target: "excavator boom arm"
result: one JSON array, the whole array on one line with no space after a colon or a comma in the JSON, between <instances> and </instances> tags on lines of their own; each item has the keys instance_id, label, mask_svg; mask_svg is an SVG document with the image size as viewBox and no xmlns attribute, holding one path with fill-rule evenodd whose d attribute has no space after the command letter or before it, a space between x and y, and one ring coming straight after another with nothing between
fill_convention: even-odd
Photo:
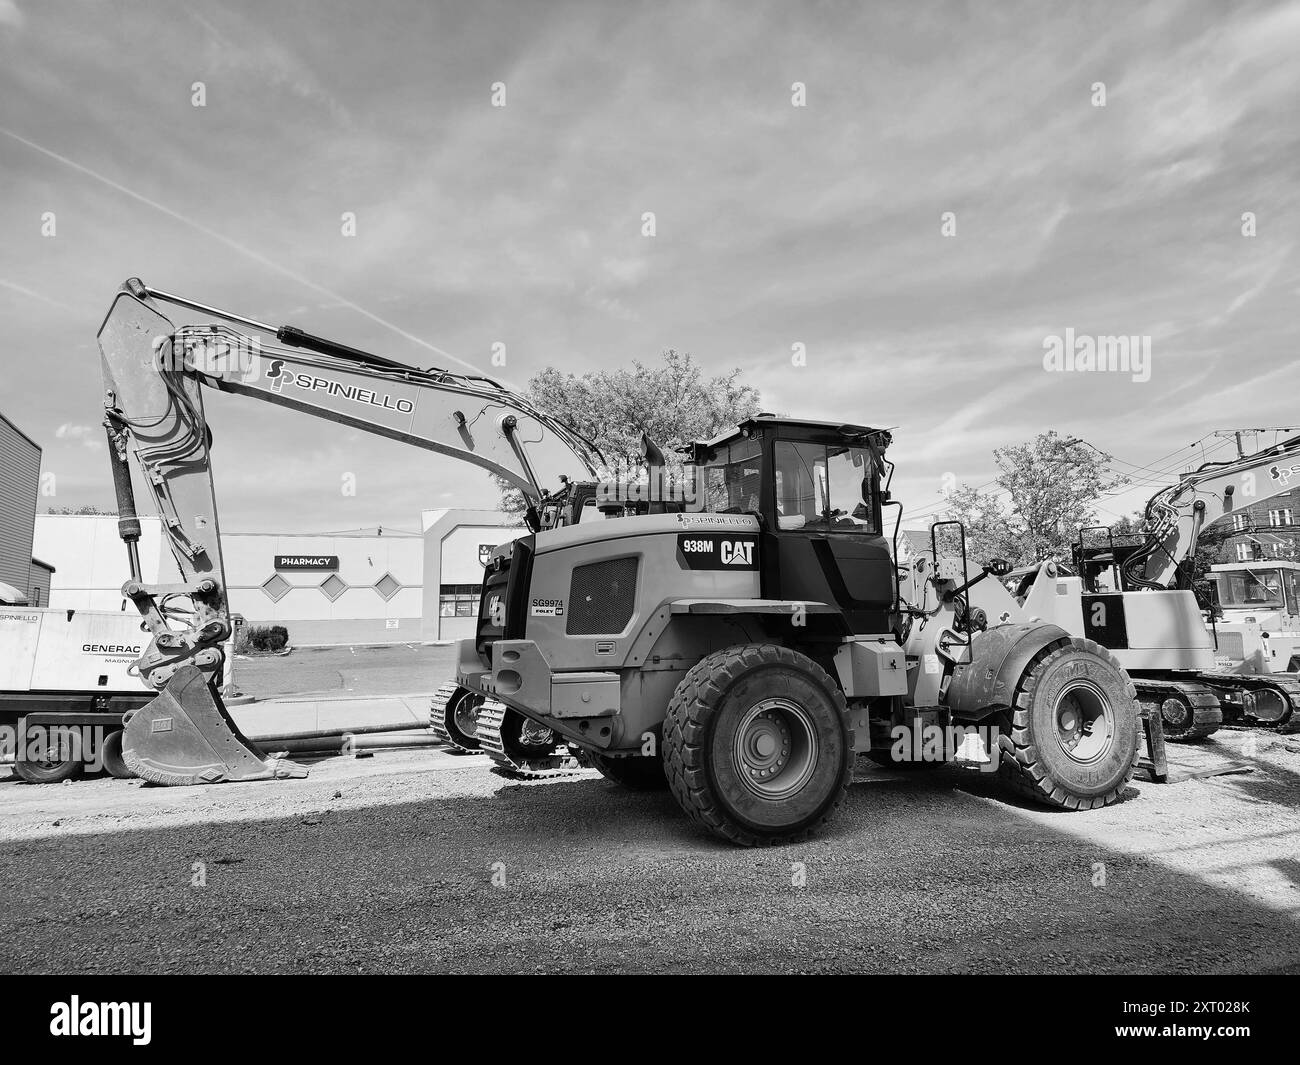
<instances>
[{"instance_id":1,"label":"excavator boom arm","mask_svg":"<svg viewBox=\"0 0 1300 1065\"><path fill-rule=\"evenodd\" d=\"M105 392L105 421L119 513L119 532L127 545L132 577L122 588L140 612L154 639L136 664L144 681L164 693L127 728L123 757L145 779L167 784L294 775L242 739L215 691L231 629L211 461L211 435L204 416L203 387L258 399L471 463L498 475L524 493L530 525L536 528L536 505L548 497L539 470L557 482L593 480L604 463L597 448L575 431L491 379L436 369L421 370L287 327L273 327L146 287L132 278L116 296L99 333ZM173 585L145 585L138 555L140 533L131 470L134 465L151 494L183 580ZM164 301L251 328L251 333L216 324L176 327L158 308ZM150 737L145 730L171 733L171 748Z\"/></svg>"},{"instance_id":2,"label":"excavator boom arm","mask_svg":"<svg viewBox=\"0 0 1300 1065\"><path fill-rule=\"evenodd\" d=\"M1300 437L1294 437L1266 450L1225 462L1209 463L1182 477L1178 483L1158 492L1147 504L1146 515L1150 529L1145 544L1125 562L1125 572L1130 582L1141 587L1166 588L1175 580L1180 562L1194 556L1199 538L1205 528L1239 511L1285 492L1300 483Z\"/></svg>"}]
</instances>

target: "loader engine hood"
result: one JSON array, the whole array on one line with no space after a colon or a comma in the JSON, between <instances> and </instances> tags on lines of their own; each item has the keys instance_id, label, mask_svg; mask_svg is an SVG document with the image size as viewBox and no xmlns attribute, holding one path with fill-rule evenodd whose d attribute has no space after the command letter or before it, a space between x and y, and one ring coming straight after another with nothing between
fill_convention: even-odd
<instances>
[{"instance_id":1,"label":"loader engine hood","mask_svg":"<svg viewBox=\"0 0 1300 1065\"><path fill-rule=\"evenodd\" d=\"M759 592L759 521L750 514L674 513L592 521L521 537L496 549L485 569L474 647L486 667L491 661L491 645L499 640L539 640L554 668L589 668L597 662L611 668L622 662L631 640L650 612L668 599L696 597L758 598Z\"/></svg>"}]
</instances>

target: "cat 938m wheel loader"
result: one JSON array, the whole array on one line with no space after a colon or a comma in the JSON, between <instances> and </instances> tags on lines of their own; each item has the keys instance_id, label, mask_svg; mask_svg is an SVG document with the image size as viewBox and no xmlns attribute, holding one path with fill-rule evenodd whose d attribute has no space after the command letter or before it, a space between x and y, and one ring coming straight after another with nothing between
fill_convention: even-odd
<instances>
[{"instance_id":1,"label":"cat 938m wheel loader","mask_svg":"<svg viewBox=\"0 0 1300 1065\"><path fill-rule=\"evenodd\" d=\"M796 840L826 821L844 801L858 754L900 767L952 759L958 742L977 734L987 764L1020 794L1057 807L1089 810L1118 800L1134 772L1141 732L1133 684L1101 646L1029 617L997 579L1006 563L968 566L963 545L920 560L900 579L882 523L888 499L890 433L864 426L759 417L687 450L691 487L679 500L619 508L591 505L600 452L571 429L491 381L408 367L287 328L274 328L130 283L119 294L101 332L108 421L124 535L132 536L133 496L126 462L134 457L159 506L186 583L166 589L126 585L156 635L140 669L163 694L129 723L124 751L143 777L169 784L292 774L236 734L212 683L228 621L200 385L268 400L470 461L509 478L530 500L527 534L497 549L486 569L476 635L460 644L457 683L440 694L441 719L504 765L544 771L576 753L611 778L633 787L667 785L690 817L735 844L756 845ZM156 310L162 300L268 332L297 352L275 350L224 327L176 328ZM553 496L537 481L544 459L567 483ZM163 615L159 599L187 598L193 613Z\"/></svg>"}]
</instances>

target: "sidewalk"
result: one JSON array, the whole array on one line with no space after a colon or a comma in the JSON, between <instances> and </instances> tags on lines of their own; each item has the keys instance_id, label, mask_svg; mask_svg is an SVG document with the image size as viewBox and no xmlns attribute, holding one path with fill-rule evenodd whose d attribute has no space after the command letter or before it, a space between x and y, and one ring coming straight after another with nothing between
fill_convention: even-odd
<instances>
[{"instance_id":1,"label":"sidewalk","mask_svg":"<svg viewBox=\"0 0 1300 1065\"><path fill-rule=\"evenodd\" d=\"M289 696L227 707L229 712L245 735L254 740L260 737L312 731L344 731L364 726L395 725L411 721L428 726L430 692L412 694L372 696Z\"/></svg>"}]
</instances>

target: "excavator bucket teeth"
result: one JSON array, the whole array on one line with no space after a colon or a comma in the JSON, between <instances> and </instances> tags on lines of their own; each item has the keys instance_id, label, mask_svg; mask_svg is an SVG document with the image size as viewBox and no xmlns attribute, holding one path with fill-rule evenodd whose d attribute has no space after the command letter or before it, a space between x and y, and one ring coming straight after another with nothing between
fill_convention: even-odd
<instances>
[{"instance_id":1,"label":"excavator bucket teeth","mask_svg":"<svg viewBox=\"0 0 1300 1065\"><path fill-rule=\"evenodd\" d=\"M123 734L122 755L128 767L145 781L168 786L181 786L308 776L308 768L281 758L269 757L240 732L201 670L188 665L178 669L168 684L152 701L129 718Z\"/></svg>"}]
</instances>

